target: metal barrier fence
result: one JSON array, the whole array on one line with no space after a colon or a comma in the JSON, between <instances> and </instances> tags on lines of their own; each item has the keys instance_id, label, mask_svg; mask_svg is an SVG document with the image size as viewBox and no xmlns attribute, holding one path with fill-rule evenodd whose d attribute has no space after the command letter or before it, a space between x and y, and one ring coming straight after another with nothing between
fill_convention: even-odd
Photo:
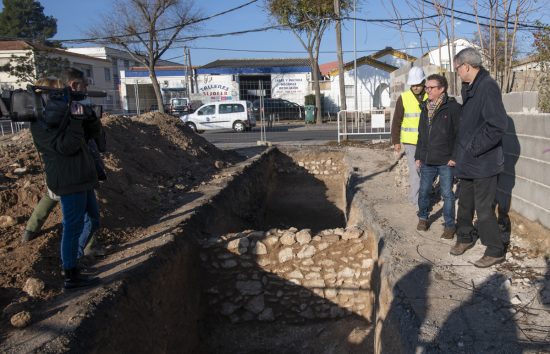
<instances>
[{"instance_id":1,"label":"metal barrier fence","mask_svg":"<svg viewBox=\"0 0 550 354\"><path fill-rule=\"evenodd\" d=\"M338 143L340 143L342 137L346 138L349 136L372 136L379 135L381 140L383 135L391 134L390 116L389 112L384 110L370 110L369 112L353 111L346 110L338 112L337 124L338 128Z\"/></svg>"},{"instance_id":2,"label":"metal barrier fence","mask_svg":"<svg viewBox=\"0 0 550 354\"><path fill-rule=\"evenodd\" d=\"M14 134L25 128L28 128L28 123L18 122L14 122L10 120L2 119L0 119L0 132L1 136L4 136L10 134Z\"/></svg>"}]
</instances>

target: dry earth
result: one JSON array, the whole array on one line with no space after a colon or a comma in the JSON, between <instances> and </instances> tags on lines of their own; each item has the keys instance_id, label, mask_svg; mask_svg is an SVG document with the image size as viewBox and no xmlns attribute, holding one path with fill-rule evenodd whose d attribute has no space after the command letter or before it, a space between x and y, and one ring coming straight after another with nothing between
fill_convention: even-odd
<instances>
[{"instance_id":1,"label":"dry earth","mask_svg":"<svg viewBox=\"0 0 550 354\"><path fill-rule=\"evenodd\" d=\"M193 133L176 118L158 113L148 113L135 118L109 116L102 119L106 133L108 153L103 154L109 177L96 192L100 202L102 227L99 233L100 241L109 248L114 249L120 244L138 238L148 227L157 223L159 218L177 208L181 203L182 195L211 179L217 171L242 159L236 154L219 150L201 137ZM36 239L24 244L20 241L25 225L34 207L45 191L41 162L28 130L25 130L0 143L0 243L0 307L2 314L0 329L0 338L11 330L10 317L23 308L33 308L61 293L62 287L59 248L61 209L56 207L44 226L41 234ZM44 290L38 289L31 296L22 289L29 278L37 278L44 282Z\"/></svg>"}]
</instances>

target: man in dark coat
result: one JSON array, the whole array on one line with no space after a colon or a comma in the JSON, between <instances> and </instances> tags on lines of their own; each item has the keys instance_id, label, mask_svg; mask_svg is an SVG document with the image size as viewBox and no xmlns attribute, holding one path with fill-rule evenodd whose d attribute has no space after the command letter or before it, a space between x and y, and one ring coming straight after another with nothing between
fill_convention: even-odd
<instances>
[{"instance_id":1,"label":"man in dark coat","mask_svg":"<svg viewBox=\"0 0 550 354\"><path fill-rule=\"evenodd\" d=\"M484 255L473 264L484 269L505 260L505 248L499 233L499 228L493 205L495 198L498 174L504 170L504 161L502 145L502 138L507 128L507 115L503 105L500 89L495 81L483 67L480 53L473 48L465 48L454 57L454 66L463 83L462 92L463 103L456 149L456 176L460 178L460 189L457 218L457 241L450 251L451 255L461 255L475 244L477 234L486 248ZM474 211L477 215L477 231L473 225Z\"/></svg>"},{"instance_id":2,"label":"man in dark coat","mask_svg":"<svg viewBox=\"0 0 550 354\"><path fill-rule=\"evenodd\" d=\"M98 185L98 178L94 160L86 141L99 135L101 127L98 117L85 117L84 107L71 99L68 95L55 98L51 97L46 104L42 119L31 124L31 133L44 165L47 186L49 190L59 197L63 216L63 228L61 240L61 255L64 274L64 288L69 289L96 284L100 278L83 276L79 271L77 261L79 244L85 245L90 232L84 228L86 217L91 223L92 232L99 228L99 209L94 190ZM85 92L87 88L87 82L82 72L76 69L70 68L64 72L64 82L72 91Z\"/></svg>"},{"instance_id":3,"label":"man in dark coat","mask_svg":"<svg viewBox=\"0 0 550 354\"><path fill-rule=\"evenodd\" d=\"M415 157L416 165L420 170L420 184L418 201L419 209L418 213L419 221L417 227L418 231L426 231L429 227L430 197L433 181L439 176L441 195L444 202L443 210L444 224L444 231L440 238L453 239L456 230L455 223L455 197L452 190L454 177L455 155L455 144L460 116L460 106L454 98L447 96L448 83L445 77L436 73L427 77L425 88L429 98L421 105L422 109L419 126L419 134Z\"/></svg>"}]
</instances>

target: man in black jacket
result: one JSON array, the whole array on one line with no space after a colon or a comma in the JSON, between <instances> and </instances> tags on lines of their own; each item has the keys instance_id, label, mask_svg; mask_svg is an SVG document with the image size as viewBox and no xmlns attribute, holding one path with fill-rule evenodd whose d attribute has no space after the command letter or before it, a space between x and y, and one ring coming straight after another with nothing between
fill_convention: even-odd
<instances>
[{"instance_id":1,"label":"man in black jacket","mask_svg":"<svg viewBox=\"0 0 550 354\"><path fill-rule=\"evenodd\" d=\"M423 103L419 126L419 136L415 156L416 165L420 170L420 183L418 203L419 207L418 215L419 219L417 227L418 231L426 231L429 227L428 219L430 208L430 194L433 182L438 175L439 177L442 198L444 202L443 210L444 222L444 231L441 237L445 239L452 239L455 233L455 197L452 190L455 161L455 143L460 115L460 106L454 98L447 96L448 83L445 76L434 74L427 77L425 88L429 99Z\"/></svg>"},{"instance_id":2,"label":"man in black jacket","mask_svg":"<svg viewBox=\"0 0 550 354\"><path fill-rule=\"evenodd\" d=\"M63 218L62 222L63 226L61 241L61 256L65 279L63 286L67 289L91 285L98 282L98 278L81 275L78 268L77 259L79 245L85 245L90 231L84 229L86 217L91 223L92 232L99 228L99 209L94 190L99 183L94 160L87 143L88 140L99 136L101 127L98 117L89 117L84 114L84 107L65 95L61 97L51 97L46 104L42 119L31 124L31 131L34 141L43 161L45 170L47 187L56 195L60 197ZM64 73L64 83L73 91L85 92L87 88L86 79L80 70L69 68Z\"/></svg>"},{"instance_id":3,"label":"man in black jacket","mask_svg":"<svg viewBox=\"0 0 550 354\"><path fill-rule=\"evenodd\" d=\"M502 138L507 128L507 115L503 106L500 88L483 67L480 53L472 48L465 48L454 57L454 66L463 83L462 92L463 103L457 143L456 160L456 174L460 179L460 189L457 218L457 241L450 251L451 255L461 255L475 244L477 234L486 248L484 255L473 264L484 269L505 260L505 248L499 233L499 229L493 206L496 192L498 174L503 171L504 165ZM477 215L477 231L473 225L474 211Z\"/></svg>"}]
</instances>

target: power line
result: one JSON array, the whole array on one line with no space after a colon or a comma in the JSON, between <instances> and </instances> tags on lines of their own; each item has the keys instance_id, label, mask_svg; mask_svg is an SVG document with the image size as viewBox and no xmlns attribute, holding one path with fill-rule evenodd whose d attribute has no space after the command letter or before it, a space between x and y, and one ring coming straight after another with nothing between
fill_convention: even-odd
<instances>
[{"instance_id":1,"label":"power line","mask_svg":"<svg viewBox=\"0 0 550 354\"><path fill-rule=\"evenodd\" d=\"M291 28L291 26L278 24L280 25L274 25L250 29L238 31L218 33L205 35L201 35L182 37L175 39L174 42L185 42L205 38L214 38L260 32L276 29L286 29ZM375 23L386 22L406 22L405 24L416 21L438 17L438 15L429 15L431 16L409 18L385 19L363 19L357 18L358 21ZM103 37L98 39L88 39L84 40L80 39L63 40L59 40L59 42L76 42L81 41L92 42L105 39ZM314 22L319 20L306 20L294 25L297 26L310 22ZM341 19L347 20L347 19L351 20L356 19L351 17L344 17ZM138 39L133 41L128 41L128 43L139 43ZM326 17L325 19L334 19Z\"/></svg>"},{"instance_id":2,"label":"power line","mask_svg":"<svg viewBox=\"0 0 550 354\"><path fill-rule=\"evenodd\" d=\"M440 4L437 4L427 0L421 0L426 3L446 10L465 15L472 16L477 16L474 14L454 9L451 9ZM543 29L546 27L538 25L519 22L517 23L522 27L534 29ZM514 24L514 22L507 21L499 19L493 19L489 17L480 15L477 15L478 18L481 18L487 20L491 20L489 21L495 20L499 22L507 22L507 24L511 24L510 23Z\"/></svg>"},{"instance_id":3,"label":"power line","mask_svg":"<svg viewBox=\"0 0 550 354\"><path fill-rule=\"evenodd\" d=\"M260 0L252 0L240 5L221 12L216 13L212 15L202 18L190 21L187 23L181 23L168 27L157 30L157 32L161 32L173 29L183 25L183 26L187 26L206 21L216 17L218 17L241 9ZM55 40L58 42L68 43L73 42L92 42L101 40L105 40L113 38L118 38L133 37L135 36L149 33L149 31L144 31L133 34L115 35L106 37L94 38L67 39L65 40Z\"/></svg>"}]
</instances>

